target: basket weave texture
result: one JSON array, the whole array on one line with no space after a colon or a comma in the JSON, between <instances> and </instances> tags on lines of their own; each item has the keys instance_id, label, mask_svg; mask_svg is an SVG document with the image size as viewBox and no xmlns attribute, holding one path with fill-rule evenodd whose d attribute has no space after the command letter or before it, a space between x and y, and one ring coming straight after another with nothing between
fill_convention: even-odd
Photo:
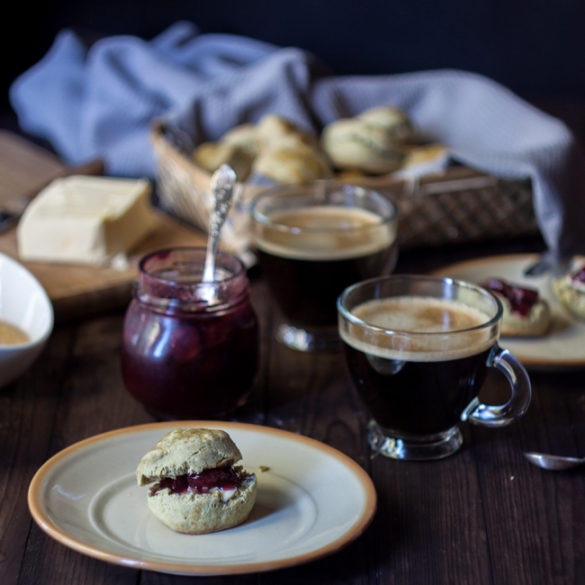
<instances>
[{"instance_id":1,"label":"basket weave texture","mask_svg":"<svg viewBox=\"0 0 585 585\"><path fill-rule=\"evenodd\" d=\"M484 240L505 236L512 236L535 233L538 229L533 207L531 182L504 180L467 167L455 166L441 173L423 176L415 180L400 180L390 177L380 177L361 179L352 182L378 191L390 197L397 206L399 215L398 234L400 245L404 248ZM169 139L161 124L154 124L151 135L157 170L157 190L162 207L192 225L206 232L213 203L210 194L210 173L195 165L187 154ZM249 203L254 196L267 187L239 183L231 215L222 232L222 244L236 251L246 249L249 239Z\"/></svg>"}]
</instances>

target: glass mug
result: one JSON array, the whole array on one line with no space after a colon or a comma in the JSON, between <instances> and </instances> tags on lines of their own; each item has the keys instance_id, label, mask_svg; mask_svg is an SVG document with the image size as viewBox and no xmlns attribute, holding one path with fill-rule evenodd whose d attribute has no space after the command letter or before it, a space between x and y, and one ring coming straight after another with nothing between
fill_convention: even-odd
<instances>
[{"instance_id":1,"label":"glass mug","mask_svg":"<svg viewBox=\"0 0 585 585\"><path fill-rule=\"evenodd\" d=\"M152 253L144 257L139 264L139 277L125 317L121 360L122 374L127 390L155 416L162 419L225 418L246 401L256 376L259 348L258 320L250 301L248 280L245 268L238 258L225 252L217 252L214 282L201 283L206 252L204 248L176 248Z\"/></svg>"},{"instance_id":2,"label":"glass mug","mask_svg":"<svg viewBox=\"0 0 585 585\"><path fill-rule=\"evenodd\" d=\"M525 369L515 357L498 344L503 308L496 297L479 286L447 278L407 275L393 275L357 283L344 290L338 300L339 332L344 344L346 361L354 384L372 419L369 426L369 444L374 451L394 459L417 460L442 458L455 453L463 443L458 423L465 421L490 427L507 425L525 413L531 398L531 384ZM511 388L510 399L503 405L491 406L480 403L478 395L489 367L503 372Z\"/></svg>"},{"instance_id":3,"label":"glass mug","mask_svg":"<svg viewBox=\"0 0 585 585\"><path fill-rule=\"evenodd\" d=\"M286 185L267 189L254 198L251 205L253 241L259 264L271 291L286 320L277 327L276 338L290 348L302 351L336 351L341 349L337 328L336 299L346 286L354 282L389 272L393 269L397 259L396 224L396 207L388 198L372 190L330 181L323 181L300 185Z\"/></svg>"}]
</instances>

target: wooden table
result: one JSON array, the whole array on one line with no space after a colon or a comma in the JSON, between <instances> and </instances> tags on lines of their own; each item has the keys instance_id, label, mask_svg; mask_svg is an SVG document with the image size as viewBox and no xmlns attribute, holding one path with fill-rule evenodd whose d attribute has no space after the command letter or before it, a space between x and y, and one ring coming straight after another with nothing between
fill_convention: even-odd
<instances>
[{"instance_id":1,"label":"wooden table","mask_svg":"<svg viewBox=\"0 0 585 585\"><path fill-rule=\"evenodd\" d=\"M184 578L108 564L68 549L45 534L31 518L26 501L27 487L38 468L56 452L82 439L103 432L155 420L125 391L119 368L124 303L84 317L60 319L42 356L21 379L0 391L0 581L1 585L57 584L167 584L183 583L374 584L568 585L585 582L585 472L552 473L530 466L521 453L530 449L585 455L585 370L531 372L534 390L532 404L525 418L510 427L495 430L463 425L465 447L456 455L440 462L406 463L371 456L365 436L366 417L350 381L341 355L296 353L272 341L277 314L261 274L252 273L253 301L261 322L261 365L251 400L238 414L236 420L285 429L315 438L342 451L364 468L374 481L379 503L373 522L363 534L345 548L325 558L296 567L264 573L226 577ZM542 243L538 236L505 241L401 252L398 272L425 272L454 261L497 253L541 251ZM490 379L481 396L487 401L498 395L499 381Z\"/></svg>"},{"instance_id":2,"label":"wooden table","mask_svg":"<svg viewBox=\"0 0 585 585\"><path fill-rule=\"evenodd\" d=\"M521 454L526 449L539 449L575 454L585 454L585 376L583 371L532 373L535 394L527 416L509 428L494 430L464 426L464 450L441 462L407 463L370 456L364 432L366 419L339 354L312 355L293 352L271 341L276 312L261 276L253 274L253 300L262 324L261 368L250 403L237 415L237 420L282 428L309 436L333 446L356 460L371 475L378 494L378 509L372 524L361 537L331 556L298 567L251 575L200 578L201 582L225 583L412 584L542 585L583 583L585 572L585 472L553 473L532 467ZM72 551L48 537L32 520L26 504L27 487L37 468L54 453L78 440L109 430L154 420L124 389L119 370L119 361L123 308L89 318L59 324L42 356L23 378L0 392L0 584L166 584L198 581L108 564ZM420 271L464 257L494 252L493 243L401 254L400 271ZM530 251L540 244L530 239L497 244L497 248L513 251Z\"/></svg>"}]
</instances>

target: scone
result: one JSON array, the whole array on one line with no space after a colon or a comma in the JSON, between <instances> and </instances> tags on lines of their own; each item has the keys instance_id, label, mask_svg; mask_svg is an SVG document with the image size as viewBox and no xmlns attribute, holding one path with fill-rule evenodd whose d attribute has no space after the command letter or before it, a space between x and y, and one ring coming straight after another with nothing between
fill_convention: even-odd
<instances>
[{"instance_id":1,"label":"scone","mask_svg":"<svg viewBox=\"0 0 585 585\"><path fill-rule=\"evenodd\" d=\"M406 154L403 163L404 168L427 166L432 169L439 168L445 168L449 153L449 149L446 145L438 143L433 143L425 145L419 145L406 149Z\"/></svg>"},{"instance_id":2,"label":"scone","mask_svg":"<svg viewBox=\"0 0 585 585\"><path fill-rule=\"evenodd\" d=\"M373 174L382 174L389 173L399 168L405 156L393 139L391 134L381 127L374 125L369 125L366 120L355 118L346 118L334 121L324 127L321 137L322 147L336 168L357 170Z\"/></svg>"},{"instance_id":3,"label":"scone","mask_svg":"<svg viewBox=\"0 0 585 585\"><path fill-rule=\"evenodd\" d=\"M234 127L230 130L222 137L221 141L245 150L252 159L258 154L259 144L259 140L256 125L250 123L246 123Z\"/></svg>"},{"instance_id":4,"label":"scone","mask_svg":"<svg viewBox=\"0 0 585 585\"><path fill-rule=\"evenodd\" d=\"M538 290L521 286L498 279L492 279L483 283L482 286L497 296L503 305L503 313L501 329L501 336L516 336L537 337L547 335L551 320L551 314L549 306L546 300L540 297Z\"/></svg>"},{"instance_id":5,"label":"scone","mask_svg":"<svg viewBox=\"0 0 585 585\"><path fill-rule=\"evenodd\" d=\"M392 137L395 142L404 143L411 141L414 136L414 130L410 119L406 113L399 108L388 105L381 105L369 109L356 116L359 119L364 121L370 126L381 128Z\"/></svg>"},{"instance_id":6,"label":"scone","mask_svg":"<svg viewBox=\"0 0 585 585\"><path fill-rule=\"evenodd\" d=\"M239 525L247 519L254 505L256 497L256 476L235 465L243 456L231 438L225 431L205 428L178 428L165 435L141 460L136 471L138 486L150 485L147 499L148 507L157 518L171 529L182 533L199 534L219 531Z\"/></svg>"},{"instance_id":7,"label":"scone","mask_svg":"<svg viewBox=\"0 0 585 585\"><path fill-rule=\"evenodd\" d=\"M575 269L562 276L552 281L552 287L556 296L563 305L576 317L581 319L585 319L585 266Z\"/></svg>"},{"instance_id":8,"label":"scone","mask_svg":"<svg viewBox=\"0 0 585 585\"><path fill-rule=\"evenodd\" d=\"M223 140L218 142L206 142L199 144L193 153L192 159L195 163L210 173L212 173L223 164L227 164L233 168L237 176L239 181L245 181L248 177L250 173L254 155L243 146Z\"/></svg>"},{"instance_id":9,"label":"scone","mask_svg":"<svg viewBox=\"0 0 585 585\"><path fill-rule=\"evenodd\" d=\"M314 148L318 146L318 139L313 135L300 129L295 123L281 116L273 114L266 114L257 123L255 129L260 151L266 152L275 148L284 142L293 142L305 144Z\"/></svg>"},{"instance_id":10,"label":"scone","mask_svg":"<svg viewBox=\"0 0 585 585\"><path fill-rule=\"evenodd\" d=\"M259 176L265 177L279 183L288 184L298 184L332 177L332 170L326 157L319 151L304 143L282 143L282 145L262 151L255 160L252 167L252 173Z\"/></svg>"}]
</instances>

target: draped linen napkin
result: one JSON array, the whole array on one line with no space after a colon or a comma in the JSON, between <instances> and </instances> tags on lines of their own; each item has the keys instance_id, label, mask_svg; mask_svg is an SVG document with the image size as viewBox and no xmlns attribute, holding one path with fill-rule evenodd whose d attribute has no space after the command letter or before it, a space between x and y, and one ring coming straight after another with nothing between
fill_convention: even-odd
<instances>
[{"instance_id":1,"label":"draped linen napkin","mask_svg":"<svg viewBox=\"0 0 585 585\"><path fill-rule=\"evenodd\" d=\"M405 110L415 125L431 140L448 144L454 160L506 179L532 179L536 217L550 253L560 256L585 252L585 231L581 225L585 217L585 153L563 122L540 111L494 81L477 74L455 70L434 70L395 75L361 76L337 76L315 56L297 48L282 48L250 38L224 34L202 34L192 22L178 22L149 42L132 36L109 36L87 48L71 29L60 32L46 57L16 79L10 89L10 99L23 131L47 139L66 162L78 165L97 157L104 159L108 175L155 177L155 165L149 136L152 120L159 119L191 136L195 142L218 139L230 128L243 122L255 122L265 113L280 114L313 133L332 120L352 116L375 105L392 104Z\"/></svg>"}]
</instances>

